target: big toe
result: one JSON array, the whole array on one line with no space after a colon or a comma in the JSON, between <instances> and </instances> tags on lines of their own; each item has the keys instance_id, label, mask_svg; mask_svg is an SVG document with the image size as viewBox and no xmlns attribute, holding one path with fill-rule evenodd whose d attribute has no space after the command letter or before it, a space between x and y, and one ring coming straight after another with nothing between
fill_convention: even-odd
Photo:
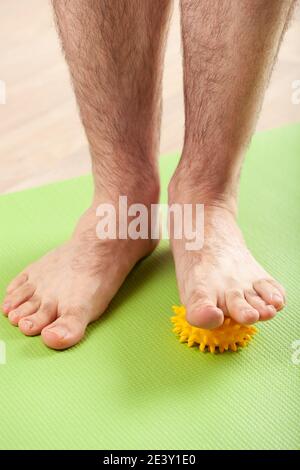
<instances>
[{"instance_id":1,"label":"big toe","mask_svg":"<svg viewBox=\"0 0 300 470\"><path fill-rule=\"evenodd\" d=\"M208 295L204 293L198 292L192 296L186 307L187 314L187 321L192 325L201 328L207 329L211 329L219 327L223 323L224 319L224 315L222 310L216 306L216 303Z\"/></svg>"},{"instance_id":2,"label":"big toe","mask_svg":"<svg viewBox=\"0 0 300 470\"><path fill-rule=\"evenodd\" d=\"M41 335L44 342L48 347L59 350L68 348L76 344L83 338L87 324L86 317L85 313L82 315L74 313L68 313L61 316L57 320L46 327L42 330Z\"/></svg>"}]
</instances>

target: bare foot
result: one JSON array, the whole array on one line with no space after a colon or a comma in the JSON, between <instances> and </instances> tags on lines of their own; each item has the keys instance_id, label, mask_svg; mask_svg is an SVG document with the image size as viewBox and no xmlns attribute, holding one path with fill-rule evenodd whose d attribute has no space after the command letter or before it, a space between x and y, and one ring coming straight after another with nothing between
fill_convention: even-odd
<instances>
[{"instance_id":1,"label":"bare foot","mask_svg":"<svg viewBox=\"0 0 300 470\"><path fill-rule=\"evenodd\" d=\"M154 248L153 242L149 240L99 240L96 234L96 225L99 220L96 216L96 203L81 218L71 240L48 254L27 268L12 281L7 290L7 295L3 304L3 310L13 325L17 325L24 334L31 336L41 334L44 343L53 349L65 349L79 342L84 335L87 325L100 317L137 261L151 252Z\"/></svg>"},{"instance_id":2,"label":"bare foot","mask_svg":"<svg viewBox=\"0 0 300 470\"><path fill-rule=\"evenodd\" d=\"M175 261L177 278L181 300L187 310L187 319L192 325L204 328L211 329L219 326L223 323L224 315L230 316L240 324L250 324L260 320L267 320L273 318L279 310L283 308L285 301L285 293L283 287L267 273L253 257L245 244L241 232L236 223L235 211L228 205L210 200L205 206L204 245L200 251L186 251L185 246L186 240L171 240L172 248ZM191 192L180 190L170 189L170 203L180 202L204 203L205 199L198 194L194 196Z\"/></svg>"}]
</instances>

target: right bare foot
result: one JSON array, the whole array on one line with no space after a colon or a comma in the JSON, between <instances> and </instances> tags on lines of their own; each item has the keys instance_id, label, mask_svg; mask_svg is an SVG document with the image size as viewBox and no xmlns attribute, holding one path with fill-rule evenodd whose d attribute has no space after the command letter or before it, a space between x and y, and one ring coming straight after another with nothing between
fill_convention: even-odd
<instances>
[{"instance_id":1,"label":"right bare foot","mask_svg":"<svg viewBox=\"0 0 300 470\"><path fill-rule=\"evenodd\" d=\"M31 336L41 334L46 345L55 349L65 349L79 342L84 335L87 325L100 317L122 284L124 280L135 264L154 249L154 243L150 240L100 240L96 233L96 225L99 221L96 217L96 208L98 204L94 205L82 216L71 240L48 254L27 268L12 281L7 289L7 295L3 304L3 310L12 324L17 326L26 335Z\"/></svg>"}]
</instances>

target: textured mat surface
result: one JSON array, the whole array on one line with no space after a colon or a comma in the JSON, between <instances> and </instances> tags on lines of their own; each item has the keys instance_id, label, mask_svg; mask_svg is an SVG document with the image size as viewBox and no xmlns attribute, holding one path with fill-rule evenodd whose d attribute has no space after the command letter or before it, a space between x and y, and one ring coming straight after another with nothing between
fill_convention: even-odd
<instances>
[{"instance_id":1,"label":"textured mat surface","mask_svg":"<svg viewBox=\"0 0 300 470\"><path fill-rule=\"evenodd\" d=\"M240 221L249 245L260 262L287 287L289 305L274 321L259 325L259 333L249 347L241 352L218 355L204 354L180 344L171 330L171 305L179 302L172 260L165 242L153 256L137 265L102 320L89 327L86 339L70 351L56 352L46 348L39 337L26 338L1 315L0 322L0 344L6 347L6 364L0 365L0 448L18 449L23 448L88 448L117 449L150 448L154 449L251 448L300 448L300 366L292 362L292 343L300 337L300 300L299 296L300 274L300 226L299 215L300 193L300 125L260 134L255 137L249 151L242 178ZM69 237L78 216L88 204L91 191L91 182L89 176L36 189L0 197L0 301L4 294L6 284L25 266ZM176 157L167 157L162 160L162 176L165 188L176 163Z\"/></svg>"}]
</instances>

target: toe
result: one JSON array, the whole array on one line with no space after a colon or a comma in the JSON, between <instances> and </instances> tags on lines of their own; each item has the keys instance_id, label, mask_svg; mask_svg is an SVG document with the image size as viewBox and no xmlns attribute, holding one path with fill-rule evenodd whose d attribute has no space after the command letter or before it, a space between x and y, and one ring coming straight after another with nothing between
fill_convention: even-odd
<instances>
[{"instance_id":1,"label":"toe","mask_svg":"<svg viewBox=\"0 0 300 470\"><path fill-rule=\"evenodd\" d=\"M35 291L35 287L31 283L27 282L26 283L22 285L13 291L11 294L7 295L5 299L2 307L5 314L7 314L12 310L16 309L18 307L23 303L28 300L32 297Z\"/></svg>"},{"instance_id":2,"label":"toe","mask_svg":"<svg viewBox=\"0 0 300 470\"><path fill-rule=\"evenodd\" d=\"M276 309L277 311L282 309L284 306L284 298L282 294L279 289L275 286L274 287L273 283L268 280L266 280L262 279L253 283L253 286L255 290L267 304L273 305Z\"/></svg>"},{"instance_id":3,"label":"toe","mask_svg":"<svg viewBox=\"0 0 300 470\"><path fill-rule=\"evenodd\" d=\"M22 285L28 280L28 276L27 273L23 273L25 272L21 273L14 279L12 281L8 286L6 292L7 290L7 294L10 294L16 289Z\"/></svg>"},{"instance_id":4,"label":"toe","mask_svg":"<svg viewBox=\"0 0 300 470\"><path fill-rule=\"evenodd\" d=\"M40 309L31 315L25 317L20 320L18 325L21 331L26 335L31 336L35 335L40 334L42 330L56 319L57 315L57 306L56 302L52 301L48 301L41 304Z\"/></svg>"},{"instance_id":5,"label":"toe","mask_svg":"<svg viewBox=\"0 0 300 470\"><path fill-rule=\"evenodd\" d=\"M249 289L245 291L245 297L248 303L259 312L259 320L263 321L266 320L272 319L276 314L277 313L276 308L272 305L268 305L253 289Z\"/></svg>"},{"instance_id":6,"label":"toe","mask_svg":"<svg viewBox=\"0 0 300 470\"><path fill-rule=\"evenodd\" d=\"M282 296L284 304L286 304L286 292L284 288L279 282L274 279L268 279L268 281L273 287L279 291Z\"/></svg>"},{"instance_id":7,"label":"toe","mask_svg":"<svg viewBox=\"0 0 300 470\"><path fill-rule=\"evenodd\" d=\"M233 319L239 323L246 324L250 324L255 322L259 320L259 315L258 311L249 304L245 298L243 291L232 289L226 292L225 296L227 309L230 315Z\"/></svg>"},{"instance_id":8,"label":"toe","mask_svg":"<svg viewBox=\"0 0 300 470\"><path fill-rule=\"evenodd\" d=\"M219 326L223 324L224 318L223 311L215 305L216 303L206 292L196 291L190 298L186 306L186 312L187 321L192 325L200 328L209 329L217 328Z\"/></svg>"},{"instance_id":9,"label":"toe","mask_svg":"<svg viewBox=\"0 0 300 470\"><path fill-rule=\"evenodd\" d=\"M11 311L8 315L9 320L13 325L17 326L20 320L25 317L29 315L31 315L37 311L40 305L40 301L37 297L33 297L29 300L31 301L26 302L16 309Z\"/></svg>"},{"instance_id":10,"label":"toe","mask_svg":"<svg viewBox=\"0 0 300 470\"><path fill-rule=\"evenodd\" d=\"M43 339L44 343L51 348L56 349L65 349L70 347L74 345L80 341L84 335L86 327L88 323L86 320L87 316L86 312L79 312L73 309L72 308L72 313L67 313L58 318L57 320L42 330L41 334Z\"/></svg>"}]
</instances>

